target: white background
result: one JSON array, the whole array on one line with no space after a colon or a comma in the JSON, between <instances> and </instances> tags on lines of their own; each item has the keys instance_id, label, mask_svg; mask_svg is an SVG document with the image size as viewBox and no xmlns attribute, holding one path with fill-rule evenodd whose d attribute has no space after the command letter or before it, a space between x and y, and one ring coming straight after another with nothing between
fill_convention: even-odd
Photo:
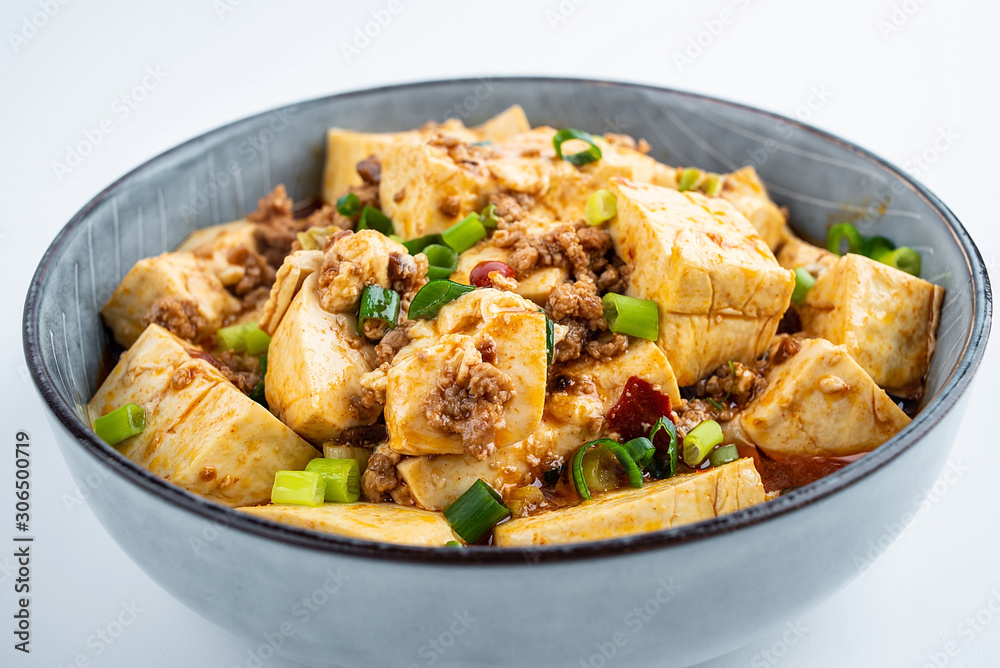
<instances>
[{"instance_id":1,"label":"white background","mask_svg":"<svg viewBox=\"0 0 1000 668\"><path fill-rule=\"evenodd\" d=\"M182 0L168 2L48 1L51 19L40 13L47 0L4 0L0 14L0 193L0 263L6 277L0 293L0 416L0 526L13 519L13 436L21 429L32 435L34 497L33 632L30 657L15 653L9 629L14 606L8 549L0 554L0 665L67 666L78 660L113 666L245 666L250 644L215 628L160 591L112 542L85 505L74 503L79 493L56 449L36 392L27 377L21 349L20 313L28 281L42 253L62 225L98 191L131 168L184 140L237 118L283 104L339 91L418 79L508 74L544 74L633 80L711 94L799 117L872 150L913 172L948 204L971 232L994 272L1000 259L994 160L999 149L997 75L1000 68L997 3L852 0L824 4L776 0L630 3L612 0L507 2L492 9L476 2L399 2L400 12L349 61L341 49L386 1L357 0L349 3ZM951 456L953 475L940 481L924 511L875 565L814 611L790 622L799 632L776 635L709 664L713 666L837 665L842 666L996 666L1000 647L1000 588L1000 540L994 381L1000 371L995 346L986 355L977 390ZM65 161L67 150L107 117L112 131L69 173L57 174L53 163ZM119 98L141 84L148 67L163 77L126 116ZM98 640L97 632L131 616L126 606L136 606L135 620L109 646ZM704 46L685 64L675 58L699 38ZM268 666L292 665L275 658Z\"/></svg>"}]
</instances>

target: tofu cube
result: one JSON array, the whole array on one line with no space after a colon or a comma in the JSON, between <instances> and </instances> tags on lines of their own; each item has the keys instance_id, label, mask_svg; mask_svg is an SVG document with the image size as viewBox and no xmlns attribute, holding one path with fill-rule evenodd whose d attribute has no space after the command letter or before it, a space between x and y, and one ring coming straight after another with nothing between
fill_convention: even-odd
<instances>
[{"instance_id":1,"label":"tofu cube","mask_svg":"<svg viewBox=\"0 0 1000 668\"><path fill-rule=\"evenodd\" d=\"M199 333L199 338L214 333L222 324L225 317L240 311L240 301L226 290L222 282L207 263L193 254L185 252L172 252L140 260L134 265L114 291L100 313L112 331L117 342L125 347L131 346L146 327L142 319L152 303L158 298L167 297L189 300L195 304L208 325Z\"/></svg>"},{"instance_id":2,"label":"tofu cube","mask_svg":"<svg viewBox=\"0 0 1000 668\"><path fill-rule=\"evenodd\" d=\"M919 396L936 344L936 335L944 289L927 281L863 256L848 254L838 259L831 270L819 277L799 310L804 330L808 335L826 339L835 344L843 344L855 361L887 392L903 397Z\"/></svg>"},{"instance_id":3,"label":"tofu cube","mask_svg":"<svg viewBox=\"0 0 1000 668\"><path fill-rule=\"evenodd\" d=\"M779 246L784 237L786 226L785 216L770 198L765 186L752 166L746 166L724 176L720 196L728 201L749 220L759 235L773 251Z\"/></svg>"},{"instance_id":4,"label":"tofu cube","mask_svg":"<svg viewBox=\"0 0 1000 668\"><path fill-rule=\"evenodd\" d=\"M689 191L684 192L612 178L612 191L616 194L618 211L609 228L617 252L632 268L628 295L656 301L659 308L659 343L668 358L680 386L689 386L728 360L750 363L763 353L774 334L794 288L794 273L782 268L747 219L728 202Z\"/></svg>"},{"instance_id":5,"label":"tofu cube","mask_svg":"<svg viewBox=\"0 0 1000 668\"><path fill-rule=\"evenodd\" d=\"M413 341L399 352L388 370L385 415L390 435L390 447L399 454L415 455L469 452L482 458L491 451L523 440L536 429L541 419L545 399L547 359L545 315L533 304L515 294L491 289L480 289L467 294L443 306L434 321L431 334ZM446 369L456 354L476 356L476 346L486 343L488 338L493 341L494 366L512 382L514 395L502 408L504 423L496 432L491 446L472 453L460 434L435 428L427 418L427 405L432 395L453 382Z\"/></svg>"},{"instance_id":6,"label":"tofu cube","mask_svg":"<svg viewBox=\"0 0 1000 668\"><path fill-rule=\"evenodd\" d=\"M460 541L442 514L389 503L372 503L360 502L351 504L329 503L316 507L288 505L269 505L245 507L237 509L260 518L299 528L365 540L387 543L432 547L442 547L450 541Z\"/></svg>"},{"instance_id":7,"label":"tofu cube","mask_svg":"<svg viewBox=\"0 0 1000 668\"><path fill-rule=\"evenodd\" d=\"M596 541L667 529L716 517L762 503L766 499L763 486L751 459L744 458L704 472L677 476L663 480L645 483L641 489L625 488L597 495L591 500L572 507L549 510L534 515L512 519L494 528L494 544L500 547L514 547Z\"/></svg>"},{"instance_id":8,"label":"tofu cube","mask_svg":"<svg viewBox=\"0 0 1000 668\"><path fill-rule=\"evenodd\" d=\"M135 403L145 408L147 429L117 446L124 455L154 474L197 494L233 507L269 501L275 471L285 469L300 469L319 453L259 404L240 392L213 365L189 352L190 345L157 325L150 325L129 349L123 353L118 363L102 384L87 407L91 421L125 404Z\"/></svg>"},{"instance_id":9,"label":"tofu cube","mask_svg":"<svg viewBox=\"0 0 1000 668\"><path fill-rule=\"evenodd\" d=\"M825 249L813 245L790 234L776 256L781 267L792 270L804 267L812 273L818 275L830 270L837 262L838 256Z\"/></svg>"},{"instance_id":10,"label":"tofu cube","mask_svg":"<svg viewBox=\"0 0 1000 668\"><path fill-rule=\"evenodd\" d=\"M768 388L752 401L737 418L750 443L771 454L813 457L837 457L854 455L870 451L897 433L911 420L852 358L846 348L822 339L809 339L801 342L800 350L781 364L774 366L767 376Z\"/></svg>"},{"instance_id":11,"label":"tofu cube","mask_svg":"<svg viewBox=\"0 0 1000 668\"><path fill-rule=\"evenodd\" d=\"M193 232L176 248L174 252L190 252L204 261L212 272L216 274L225 286L233 286L241 280L245 273L245 265L229 263L230 252L243 247L253 250L257 248L255 237L256 224L243 220L232 222L200 229Z\"/></svg>"},{"instance_id":12,"label":"tofu cube","mask_svg":"<svg viewBox=\"0 0 1000 668\"><path fill-rule=\"evenodd\" d=\"M381 406L363 407L356 402L365 393L361 378L375 367L374 349L356 333L357 320L355 315L347 313L332 314L321 308L317 287L319 273L314 271L305 277L277 325L269 321L273 333L268 353L268 364L265 382L265 394L270 408L278 418L301 436L314 443L337 438L346 427L373 423L381 411ZM272 290L272 297L282 292L277 284ZM296 277L290 277L289 286L297 282Z\"/></svg>"}]
</instances>

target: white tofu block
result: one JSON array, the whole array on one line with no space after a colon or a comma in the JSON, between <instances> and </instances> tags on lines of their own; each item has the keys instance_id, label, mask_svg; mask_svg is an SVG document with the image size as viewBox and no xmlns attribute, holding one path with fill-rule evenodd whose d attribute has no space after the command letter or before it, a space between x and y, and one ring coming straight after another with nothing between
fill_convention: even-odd
<instances>
[{"instance_id":1,"label":"white tofu block","mask_svg":"<svg viewBox=\"0 0 1000 668\"><path fill-rule=\"evenodd\" d=\"M255 229L257 225L242 219L232 222L203 228L193 232L176 248L174 252L190 252L204 261L225 286L232 286L239 282L245 274L245 266L228 262L230 252L242 247L256 251Z\"/></svg>"},{"instance_id":2,"label":"white tofu block","mask_svg":"<svg viewBox=\"0 0 1000 668\"><path fill-rule=\"evenodd\" d=\"M140 260L134 265L114 291L101 311L103 318L114 334L116 341L124 347L131 346L145 328L143 317L152 303L158 298L167 297L191 300L208 324L199 336L212 334L221 326L225 316L240 311L240 301L226 290L222 282L206 262L187 252L172 252Z\"/></svg>"},{"instance_id":3,"label":"white tofu block","mask_svg":"<svg viewBox=\"0 0 1000 668\"><path fill-rule=\"evenodd\" d=\"M150 325L122 357L87 406L91 421L125 404L135 403L145 408L147 429L117 446L125 456L157 475L192 492L230 506L253 504L269 501L274 472L284 469L300 469L319 453L259 404L243 394L207 361L193 356L187 351L192 347L157 325Z\"/></svg>"},{"instance_id":4,"label":"white tofu block","mask_svg":"<svg viewBox=\"0 0 1000 668\"><path fill-rule=\"evenodd\" d=\"M734 205L753 225L758 234L773 251L779 246L784 237L786 225L785 216L770 198L765 186L752 166L746 166L724 176L722 189L720 196Z\"/></svg>"},{"instance_id":5,"label":"white tofu block","mask_svg":"<svg viewBox=\"0 0 1000 668\"><path fill-rule=\"evenodd\" d=\"M642 488L625 488L601 494L595 494L593 499L571 507L544 511L532 516L516 518L497 526L494 531L494 544L500 547L511 547L596 541L662 530L693 523L757 505L765 500L763 486L751 459L744 458L702 473L680 475L660 481L646 482Z\"/></svg>"},{"instance_id":6,"label":"white tofu block","mask_svg":"<svg viewBox=\"0 0 1000 668\"><path fill-rule=\"evenodd\" d=\"M792 270L803 267L810 271L813 275L818 275L832 268L838 260L838 256L822 248L813 245L790 234L785 241L777 255L777 260L782 267Z\"/></svg>"},{"instance_id":7,"label":"white tofu block","mask_svg":"<svg viewBox=\"0 0 1000 668\"><path fill-rule=\"evenodd\" d=\"M617 196L618 213L608 226L618 254L632 267L628 295L658 302L660 325L658 343L667 356L680 386L689 386L728 360L750 363L763 353L788 305L794 285L794 274L780 266L769 249L743 215L726 201L689 191L684 192L612 178L612 190Z\"/></svg>"},{"instance_id":8,"label":"white tofu block","mask_svg":"<svg viewBox=\"0 0 1000 668\"><path fill-rule=\"evenodd\" d=\"M767 376L768 388L753 400L737 418L749 441L766 452L782 455L817 457L836 457L854 455L870 451L897 433L911 420L852 358L844 346L837 346L823 339L809 339L801 342L801 350L781 364L773 367Z\"/></svg>"},{"instance_id":9,"label":"white tofu block","mask_svg":"<svg viewBox=\"0 0 1000 668\"><path fill-rule=\"evenodd\" d=\"M925 376L936 346L936 335L944 289L927 281L863 256L848 254L838 259L828 272L819 277L799 310L804 331L811 336L824 338L835 344L843 344L849 353L877 384L891 393L903 397L918 396L922 391L921 380Z\"/></svg>"},{"instance_id":10,"label":"white tofu block","mask_svg":"<svg viewBox=\"0 0 1000 668\"><path fill-rule=\"evenodd\" d=\"M442 547L450 541L461 541L459 537L454 534L442 514L389 503L327 503L317 507L286 505L269 505L245 507L237 509L256 517L299 528L353 538L395 544L434 547Z\"/></svg>"}]
</instances>

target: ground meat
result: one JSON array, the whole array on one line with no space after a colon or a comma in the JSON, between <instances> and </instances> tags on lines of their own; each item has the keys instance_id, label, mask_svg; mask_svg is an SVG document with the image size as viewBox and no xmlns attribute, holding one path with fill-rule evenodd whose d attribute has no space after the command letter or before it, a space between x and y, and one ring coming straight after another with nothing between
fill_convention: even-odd
<instances>
[{"instance_id":1,"label":"ground meat","mask_svg":"<svg viewBox=\"0 0 1000 668\"><path fill-rule=\"evenodd\" d=\"M584 325L572 318L556 324L567 326L567 335L557 342L554 349L553 359L555 363L568 362L579 358L583 352L588 341L588 331Z\"/></svg>"},{"instance_id":2,"label":"ground meat","mask_svg":"<svg viewBox=\"0 0 1000 668\"><path fill-rule=\"evenodd\" d=\"M621 259L615 256L609 265L605 267L598 277L597 284L599 291L604 292L614 292L620 294L624 294L628 287L630 271L628 265L624 263Z\"/></svg>"},{"instance_id":3,"label":"ground meat","mask_svg":"<svg viewBox=\"0 0 1000 668\"><path fill-rule=\"evenodd\" d=\"M293 218L293 201L288 197L284 185L279 185L271 193L259 200L257 210L247 216L247 221L259 223L253 232L258 251L272 268L279 267L287 255L291 252L297 233L305 229L307 219L298 221Z\"/></svg>"},{"instance_id":4,"label":"ground meat","mask_svg":"<svg viewBox=\"0 0 1000 668\"><path fill-rule=\"evenodd\" d=\"M184 366L177 369L171 377L171 387L175 390L180 390L188 386L194 380L194 370L189 366Z\"/></svg>"},{"instance_id":5,"label":"ground meat","mask_svg":"<svg viewBox=\"0 0 1000 668\"><path fill-rule=\"evenodd\" d=\"M334 227L342 230L353 229L355 225L354 221L350 218L342 215L337 211L335 206L327 204L321 207L309 215L305 220L305 229L316 227L321 228L327 228Z\"/></svg>"},{"instance_id":6,"label":"ground meat","mask_svg":"<svg viewBox=\"0 0 1000 668\"><path fill-rule=\"evenodd\" d=\"M405 186L399 190L393 195L393 200L396 204L400 202L405 198L406 192Z\"/></svg>"},{"instance_id":7,"label":"ground meat","mask_svg":"<svg viewBox=\"0 0 1000 668\"><path fill-rule=\"evenodd\" d=\"M693 386L684 390L685 394L691 399L676 411L678 418L678 430L686 433L703 420L711 419L721 422L730 421L751 401L766 389L767 383L765 376L771 364L767 361L760 360L749 365L735 362L720 365L710 376L699 381Z\"/></svg>"},{"instance_id":8,"label":"ground meat","mask_svg":"<svg viewBox=\"0 0 1000 668\"><path fill-rule=\"evenodd\" d=\"M354 446L374 446L380 443L387 441L389 437L387 426L381 423L376 423L369 425L362 425L350 427L343 430L338 440L338 442Z\"/></svg>"},{"instance_id":9,"label":"ground meat","mask_svg":"<svg viewBox=\"0 0 1000 668\"><path fill-rule=\"evenodd\" d=\"M409 337L406 332L402 329L397 328L386 333L375 347L376 364L380 366L391 362L400 349L409 343Z\"/></svg>"},{"instance_id":10,"label":"ground meat","mask_svg":"<svg viewBox=\"0 0 1000 668\"><path fill-rule=\"evenodd\" d=\"M453 195L443 198L439 204L439 209L442 214L449 217L455 217L461 212L461 201L459 197Z\"/></svg>"},{"instance_id":11,"label":"ground meat","mask_svg":"<svg viewBox=\"0 0 1000 668\"><path fill-rule=\"evenodd\" d=\"M603 339L592 340L587 343L586 351L589 356L601 362L607 362L627 351L629 341L627 336L616 333L608 339Z\"/></svg>"},{"instance_id":12,"label":"ground meat","mask_svg":"<svg viewBox=\"0 0 1000 668\"><path fill-rule=\"evenodd\" d=\"M285 187L279 184L273 191L259 200L257 209L246 217L248 221L267 225L293 218L293 202L287 195Z\"/></svg>"},{"instance_id":13,"label":"ground meat","mask_svg":"<svg viewBox=\"0 0 1000 668\"><path fill-rule=\"evenodd\" d=\"M608 266L615 266L610 236L605 230L588 226L582 223L575 225L563 224L554 226L539 234L529 233L525 225L520 223L505 226L494 233L493 240L495 246L514 250L509 263L519 279L542 267L565 267L575 279L588 278L594 282ZM605 279L610 283L616 282L620 277L620 272Z\"/></svg>"},{"instance_id":14,"label":"ground meat","mask_svg":"<svg viewBox=\"0 0 1000 668\"><path fill-rule=\"evenodd\" d=\"M443 432L459 434L462 439L464 452L480 460L488 458L496 449L494 440L497 432L505 426L504 406L513 399L516 393L511 379L492 363L484 361L481 351L474 347L466 347L457 350L446 364L446 368L436 387L425 400L424 413L430 425Z\"/></svg>"},{"instance_id":15,"label":"ground meat","mask_svg":"<svg viewBox=\"0 0 1000 668\"><path fill-rule=\"evenodd\" d=\"M772 366L781 364L794 355L799 352L802 343L797 339L790 336L784 336L773 350L767 360Z\"/></svg>"},{"instance_id":16,"label":"ground meat","mask_svg":"<svg viewBox=\"0 0 1000 668\"><path fill-rule=\"evenodd\" d=\"M489 203L495 206L494 216L498 219L499 225L508 225L523 220L534 205L534 197L527 193L511 192L493 194L489 198Z\"/></svg>"},{"instance_id":17,"label":"ground meat","mask_svg":"<svg viewBox=\"0 0 1000 668\"><path fill-rule=\"evenodd\" d=\"M378 157L372 154L357 163L356 169L365 184L372 185L379 185L381 177L381 164Z\"/></svg>"},{"instance_id":18,"label":"ground meat","mask_svg":"<svg viewBox=\"0 0 1000 668\"><path fill-rule=\"evenodd\" d=\"M205 318L199 311L196 303L190 300L171 297L161 297L152 302L143 317L144 325L156 324L161 326L181 338L193 342L206 329L208 324Z\"/></svg>"},{"instance_id":19,"label":"ground meat","mask_svg":"<svg viewBox=\"0 0 1000 668\"><path fill-rule=\"evenodd\" d=\"M362 394L351 396L350 401L352 414L359 420L366 421L374 418L383 410L384 398L384 392L382 395L374 389L366 387L362 389Z\"/></svg>"},{"instance_id":20,"label":"ground meat","mask_svg":"<svg viewBox=\"0 0 1000 668\"><path fill-rule=\"evenodd\" d=\"M651 150L651 146L646 140L641 138L637 141L631 136L623 134L607 133L604 137L608 144L636 150L646 155Z\"/></svg>"},{"instance_id":21,"label":"ground meat","mask_svg":"<svg viewBox=\"0 0 1000 668\"><path fill-rule=\"evenodd\" d=\"M254 358L248 358L231 351L224 351L214 356L219 363L218 367L222 374L244 394L249 394L262 380L258 359Z\"/></svg>"},{"instance_id":22,"label":"ground meat","mask_svg":"<svg viewBox=\"0 0 1000 668\"><path fill-rule=\"evenodd\" d=\"M243 276L230 290L238 297L244 297L256 289L262 287L269 290L275 279L275 269L271 267L262 255L244 246L240 246L229 251L227 259L230 264L241 265L245 268Z\"/></svg>"},{"instance_id":23,"label":"ground meat","mask_svg":"<svg viewBox=\"0 0 1000 668\"><path fill-rule=\"evenodd\" d=\"M241 303L241 314L246 313L255 309L259 306L266 302L270 294L270 287L262 285L252 290L243 296Z\"/></svg>"},{"instance_id":24,"label":"ground meat","mask_svg":"<svg viewBox=\"0 0 1000 668\"><path fill-rule=\"evenodd\" d=\"M603 316L604 310L602 300L598 293L596 284L592 280L584 279L571 283L564 283L558 286L550 293L548 301L545 307L546 312L553 321L562 321L568 318L573 318L584 322L588 329L602 331L607 328Z\"/></svg>"},{"instance_id":25,"label":"ground meat","mask_svg":"<svg viewBox=\"0 0 1000 668\"><path fill-rule=\"evenodd\" d=\"M413 297L422 286L427 283L427 273L429 265L426 255L420 253L415 256L411 256L406 253L390 253L388 267L388 275L391 282L391 288L400 294L401 300L407 308Z\"/></svg>"},{"instance_id":26,"label":"ground meat","mask_svg":"<svg viewBox=\"0 0 1000 668\"><path fill-rule=\"evenodd\" d=\"M366 501L375 502L382 501L385 494L396 488L399 484L396 468L401 456L390 449L387 444L381 444L376 447L361 478L361 491Z\"/></svg>"}]
</instances>

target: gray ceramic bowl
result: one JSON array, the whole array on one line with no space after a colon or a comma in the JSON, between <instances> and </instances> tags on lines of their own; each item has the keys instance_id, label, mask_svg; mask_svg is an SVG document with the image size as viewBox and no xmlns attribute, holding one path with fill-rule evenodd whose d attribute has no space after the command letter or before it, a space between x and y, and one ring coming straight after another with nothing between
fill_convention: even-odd
<instances>
[{"instance_id":1,"label":"gray ceramic bowl","mask_svg":"<svg viewBox=\"0 0 1000 668\"><path fill-rule=\"evenodd\" d=\"M936 197L897 169L858 147L788 119L739 105L680 92L628 84L560 79L512 78L421 83L342 94L284 107L219 128L152 159L100 193L67 224L43 257L29 291L24 314L24 346L30 372L47 405L60 447L76 480L110 468L88 498L94 512L123 550L162 587L207 619L254 642L259 660L278 653L313 665L603 665L608 662L681 666L723 654L773 630L843 586L894 539L940 471L966 408L971 382L982 356L990 327L991 297L984 262L962 225ZM95 438L80 415L95 386L105 337L97 310L135 260L173 248L193 229L241 217L274 185L283 181L296 201L314 198L319 193L325 129L333 125L364 130L402 130L454 115L474 124L516 102L523 105L532 123L627 133L650 140L654 156L670 164L696 165L718 171L755 163L776 201L787 206L799 232L822 239L829 222L846 220L922 250L925 276L946 287L938 346L929 375L926 406L909 427L868 456L820 481L757 507L683 528L592 544L530 549L427 549L375 544L279 526L207 502L144 471Z\"/></svg>"}]
</instances>

